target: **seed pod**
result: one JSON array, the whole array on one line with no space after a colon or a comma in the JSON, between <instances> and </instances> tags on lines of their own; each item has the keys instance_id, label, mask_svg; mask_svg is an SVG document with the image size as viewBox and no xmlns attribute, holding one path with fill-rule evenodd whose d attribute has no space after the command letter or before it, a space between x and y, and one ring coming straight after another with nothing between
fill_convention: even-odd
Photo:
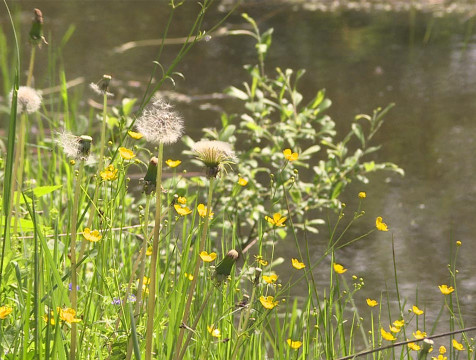
<instances>
[{"instance_id":1,"label":"seed pod","mask_svg":"<svg viewBox=\"0 0 476 360\"><path fill-rule=\"evenodd\" d=\"M220 282L226 280L226 279L230 274L233 266L237 260L239 256L238 252L237 251L233 249L228 252L220 263L216 266L214 275L217 281Z\"/></svg>"},{"instance_id":2,"label":"seed pod","mask_svg":"<svg viewBox=\"0 0 476 360\"><path fill-rule=\"evenodd\" d=\"M31 43L34 45L38 45L40 48L42 44L43 43L47 45L49 43L47 43L43 34L43 17L42 12L38 9L35 8L33 11L34 13L34 17L32 21L32 26L29 34Z\"/></svg>"}]
</instances>

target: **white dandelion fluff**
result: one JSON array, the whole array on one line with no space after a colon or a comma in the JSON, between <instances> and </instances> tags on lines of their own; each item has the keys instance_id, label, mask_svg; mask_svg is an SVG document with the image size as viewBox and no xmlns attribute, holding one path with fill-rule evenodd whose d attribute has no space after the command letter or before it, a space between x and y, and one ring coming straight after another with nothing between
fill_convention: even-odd
<instances>
[{"instance_id":1,"label":"white dandelion fluff","mask_svg":"<svg viewBox=\"0 0 476 360\"><path fill-rule=\"evenodd\" d=\"M65 155L73 159L80 160L87 160L89 157L90 150L92 139L90 136L82 135L84 136L77 136L70 133L66 131L62 131L64 132L58 133L56 141L62 148Z\"/></svg>"},{"instance_id":2,"label":"white dandelion fluff","mask_svg":"<svg viewBox=\"0 0 476 360\"><path fill-rule=\"evenodd\" d=\"M176 142L180 138L183 133L183 119L174 109L172 105L159 98L154 98L151 105L143 111L143 113L137 120L136 125L138 132L140 132L147 141L156 144L171 144Z\"/></svg>"},{"instance_id":3,"label":"white dandelion fluff","mask_svg":"<svg viewBox=\"0 0 476 360\"><path fill-rule=\"evenodd\" d=\"M195 143L192 147L192 151L195 153L198 160L202 161L207 168L207 176L212 177L216 177L219 171L226 165L232 164L235 159L235 153L232 149L230 144L222 141L201 140Z\"/></svg>"},{"instance_id":4,"label":"white dandelion fluff","mask_svg":"<svg viewBox=\"0 0 476 360\"><path fill-rule=\"evenodd\" d=\"M109 75L103 75L103 78L97 83L90 83L89 86L92 91L99 95L105 95L108 97L113 97L114 95L113 93L109 92L108 91L110 82L113 78Z\"/></svg>"},{"instance_id":5,"label":"white dandelion fluff","mask_svg":"<svg viewBox=\"0 0 476 360\"><path fill-rule=\"evenodd\" d=\"M29 114L33 113L39 110L42 102L42 97L40 93L34 89L30 87L24 86L20 86L18 90L17 97L17 109L18 113L25 112ZM9 96L10 104L12 100L13 93L12 91Z\"/></svg>"}]
</instances>

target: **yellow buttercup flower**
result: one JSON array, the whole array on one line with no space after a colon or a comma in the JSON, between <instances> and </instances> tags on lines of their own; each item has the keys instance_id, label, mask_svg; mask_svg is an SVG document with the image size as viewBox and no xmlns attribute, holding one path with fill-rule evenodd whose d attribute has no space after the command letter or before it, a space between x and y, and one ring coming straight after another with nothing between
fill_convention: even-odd
<instances>
[{"instance_id":1,"label":"yellow buttercup flower","mask_svg":"<svg viewBox=\"0 0 476 360\"><path fill-rule=\"evenodd\" d=\"M86 240L93 242L97 242L101 240L102 236L98 230L93 230L92 232L90 228L85 228L83 231L83 235Z\"/></svg>"},{"instance_id":2,"label":"yellow buttercup flower","mask_svg":"<svg viewBox=\"0 0 476 360\"><path fill-rule=\"evenodd\" d=\"M133 152L133 151L124 147L120 147L119 150L120 156L125 160L131 160L136 156Z\"/></svg>"},{"instance_id":3,"label":"yellow buttercup flower","mask_svg":"<svg viewBox=\"0 0 476 360\"><path fill-rule=\"evenodd\" d=\"M179 215L184 216L189 214L193 211L189 209L189 208L185 206L185 207L180 206L179 204L175 204L174 207L176 211Z\"/></svg>"},{"instance_id":4,"label":"yellow buttercup flower","mask_svg":"<svg viewBox=\"0 0 476 360\"><path fill-rule=\"evenodd\" d=\"M207 207L203 204L199 204L197 208L198 212L201 217L206 217L207 215ZM210 211L209 218L212 219L214 214L212 211Z\"/></svg>"},{"instance_id":5,"label":"yellow buttercup flower","mask_svg":"<svg viewBox=\"0 0 476 360\"><path fill-rule=\"evenodd\" d=\"M445 354L446 352L446 347L444 346L440 346L439 349L439 353L441 354Z\"/></svg>"},{"instance_id":6,"label":"yellow buttercup flower","mask_svg":"<svg viewBox=\"0 0 476 360\"><path fill-rule=\"evenodd\" d=\"M375 300L368 298L366 300L368 306L370 307L374 307L378 305L378 302Z\"/></svg>"},{"instance_id":7,"label":"yellow buttercup flower","mask_svg":"<svg viewBox=\"0 0 476 360\"><path fill-rule=\"evenodd\" d=\"M411 350L415 351L419 351L421 348L418 344L414 343L409 343L408 346Z\"/></svg>"},{"instance_id":8,"label":"yellow buttercup flower","mask_svg":"<svg viewBox=\"0 0 476 360\"><path fill-rule=\"evenodd\" d=\"M333 266L335 272L339 274L341 274L345 273L348 269L346 269L340 264L334 263Z\"/></svg>"},{"instance_id":9,"label":"yellow buttercup flower","mask_svg":"<svg viewBox=\"0 0 476 360\"><path fill-rule=\"evenodd\" d=\"M447 360L447 357L442 355L441 353L440 355L437 356L439 357L432 357L432 360Z\"/></svg>"},{"instance_id":10,"label":"yellow buttercup flower","mask_svg":"<svg viewBox=\"0 0 476 360\"><path fill-rule=\"evenodd\" d=\"M403 327L405 322L402 318L401 320L397 320L393 322L393 325L399 328Z\"/></svg>"},{"instance_id":11,"label":"yellow buttercup flower","mask_svg":"<svg viewBox=\"0 0 476 360\"><path fill-rule=\"evenodd\" d=\"M269 217L270 216L265 216L265 220L271 224L278 227L283 227L285 226L284 222L286 221L287 217L283 217L280 213L274 213L273 218Z\"/></svg>"},{"instance_id":12,"label":"yellow buttercup flower","mask_svg":"<svg viewBox=\"0 0 476 360\"><path fill-rule=\"evenodd\" d=\"M294 341L289 338L287 339L287 343L292 349L296 350L298 349L302 346L302 342L300 341Z\"/></svg>"},{"instance_id":13,"label":"yellow buttercup flower","mask_svg":"<svg viewBox=\"0 0 476 360\"><path fill-rule=\"evenodd\" d=\"M142 134L138 132L128 131L128 135L132 138L138 140L142 138L143 136Z\"/></svg>"},{"instance_id":14,"label":"yellow buttercup flower","mask_svg":"<svg viewBox=\"0 0 476 360\"><path fill-rule=\"evenodd\" d=\"M177 202L180 204L185 205L187 203L187 199L184 197L178 197Z\"/></svg>"},{"instance_id":15,"label":"yellow buttercup flower","mask_svg":"<svg viewBox=\"0 0 476 360\"><path fill-rule=\"evenodd\" d=\"M185 272L184 275L188 280L192 281L194 277L192 274L189 274Z\"/></svg>"},{"instance_id":16,"label":"yellow buttercup flower","mask_svg":"<svg viewBox=\"0 0 476 360\"><path fill-rule=\"evenodd\" d=\"M76 317L76 312L75 310L71 308L67 308L63 309L62 308L58 308L60 319L69 323L76 323L81 321L81 319L77 318Z\"/></svg>"},{"instance_id":17,"label":"yellow buttercup flower","mask_svg":"<svg viewBox=\"0 0 476 360\"><path fill-rule=\"evenodd\" d=\"M263 275L263 279L266 283L270 284L274 284L277 280L278 279L278 275L274 274L270 274L272 275Z\"/></svg>"},{"instance_id":18,"label":"yellow buttercup flower","mask_svg":"<svg viewBox=\"0 0 476 360\"><path fill-rule=\"evenodd\" d=\"M382 222L382 217L377 217L376 220L376 228L380 231L388 231L388 225Z\"/></svg>"},{"instance_id":19,"label":"yellow buttercup flower","mask_svg":"<svg viewBox=\"0 0 476 360\"><path fill-rule=\"evenodd\" d=\"M49 322L51 325L55 325L56 322L55 321L54 314L52 310L50 314L51 315L45 314L43 317L44 322L48 324Z\"/></svg>"},{"instance_id":20,"label":"yellow buttercup flower","mask_svg":"<svg viewBox=\"0 0 476 360\"><path fill-rule=\"evenodd\" d=\"M278 301L274 301L274 297L272 296L266 296L268 297L261 296L260 299L261 304L267 309L271 309L270 310L277 306L279 302Z\"/></svg>"},{"instance_id":21,"label":"yellow buttercup flower","mask_svg":"<svg viewBox=\"0 0 476 360\"><path fill-rule=\"evenodd\" d=\"M465 350L462 344L460 343L455 339L454 340L453 338L452 343L453 346L456 350L461 351Z\"/></svg>"},{"instance_id":22,"label":"yellow buttercup flower","mask_svg":"<svg viewBox=\"0 0 476 360\"><path fill-rule=\"evenodd\" d=\"M391 334L392 333L386 331L382 328L381 327L381 332L382 338L388 341L393 341L397 339Z\"/></svg>"},{"instance_id":23,"label":"yellow buttercup flower","mask_svg":"<svg viewBox=\"0 0 476 360\"><path fill-rule=\"evenodd\" d=\"M295 269L300 270L306 267L306 265L298 260L299 259L293 258L292 259L292 265Z\"/></svg>"},{"instance_id":24,"label":"yellow buttercup flower","mask_svg":"<svg viewBox=\"0 0 476 360\"><path fill-rule=\"evenodd\" d=\"M205 262L211 262L215 260L217 256L218 255L214 252L209 253L205 251L202 251L199 255L201 259Z\"/></svg>"},{"instance_id":25,"label":"yellow buttercup flower","mask_svg":"<svg viewBox=\"0 0 476 360\"><path fill-rule=\"evenodd\" d=\"M255 258L258 263L263 266L267 266L268 265L268 261L267 261L260 255L255 255Z\"/></svg>"},{"instance_id":26,"label":"yellow buttercup flower","mask_svg":"<svg viewBox=\"0 0 476 360\"><path fill-rule=\"evenodd\" d=\"M152 246L149 246L146 251L146 256L151 256L153 252Z\"/></svg>"},{"instance_id":27,"label":"yellow buttercup flower","mask_svg":"<svg viewBox=\"0 0 476 360\"><path fill-rule=\"evenodd\" d=\"M100 173L101 178L105 181L112 181L117 179L118 177L118 169L114 169L116 168L112 165L110 165L107 167L102 171Z\"/></svg>"},{"instance_id":28,"label":"yellow buttercup flower","mask_svg":"<svg viewBox=\"0 0 476 360\"><path fill-rule=\"evenodd\" d=\"M458 240L457 242L456 240L456 244L458 247L462 245L462 242Z\"/></svg>"},{"instance_id":29,"label":"yellow buttercup flower","mask_svg":"<svg viewBox=\"0 0 476 360\"><path fill-rule=\"evenodd\" d=\"M244 187L245 186L248 184L248 180L247 180L243 178L239 178L238 183L239 185Z\"/></svg>"},{"instance_id":30,"label":"yellow buttercup flower","mask_svg":"<svg viewBox=\"0 0 476 360\"><path fill-rule=\"evenodd\" d=\"M448 295L454 292L454 288L451 286L448 287L447 285L439 285L439 288L442 294L444 295Z\"/></svg>"},{"instance_id":31,"label":"yellow buttercup flower","mask_svg":"<svg viewBox=\"0 0 476 360\"><path fill-rule=\"evenodd\" d=\"M392 333L397 333L402 329L399 327L393 326L389 325L389 328Z\"/></svg>"},{"instance_id":32,"label":"yellow buttercup flower","mask_svg":"<svg viewBox=\"0 0 476 360\"><path fill-rule=\"evenodd\" d=\"M424 311L420 309L415 305L412 308L412 312L416 314L417 315L421 315L425 312Z\"/></svg>"},{"instance_id":33,"label":"yellow buttercup flower","mask_svg":"<svg viewBox=\"0 0 476 360\"><path fill-rule=\"evenodd\" d=\"M209 326L207 326L207 329L210 334L214 337L219 338L221 335L221 331L218 329L213 327L215 326L213 325Z\"/></svg>"},{"instance_id":34,"label":"yellow buttercup flower","mask_svg":"<svg viewBox=\"0 0 476 360\"><path fill-rule=\"evenodd\" d=\"M361 199L365 199L366 197L366 192L359 192L358 197Z\"/></svg>"},{"instance_id":35,"label":"yellow buttercup flower","mask_svg":"<svg viewBox=\"0 0 476 360\"><path fill-rule=\"evenodd\" d=\"M174 168L181 164L181 161L179 160L173 160L169 159L164 162L171 168Z\"/></svg>"},{"instance_id":36,"label":"yellow buttercup flower","mask_svg":"<svg viewBox=\"0 0 476 360\"><path fill-rule=\"evenodd\" d=\"M423 332L419 330L415 331L417 332L413 332L413 336L417 339L423 339L427 336L426 332Z\"/></svg>"},{"instance_id":37,"label":"yellow buttercup flower","mask_svg":"<svg viewBox=\"0 0 476 360\"><path fill-rule=\"evenodd\" d=\"M0 307L0 319L5 319L13 310L14 309L7 305L5 305Z\"/></svg>"},{"instance_id":38,"label":"yellow buttercup flower","mask_svg":"<svg viewBox=\"0 0 476 360\"><path fill-rule=\"evenodd\" d=\"M151 279L145 276L143 278L143 285L147 285L150 284L151 280Z\"/></svg>"},{"instance_id":39,"label":"yellow buttercup flower","mask_svg":"<svg viewBox=\"0 0 476 360\"><path fill-rule=\"evenodd\" d=\"M297 160L299 156L298 153L292 152L291 149L285 149L283 152L284 155L286 159L290 162Z\"/></svg>"}]
</instances>

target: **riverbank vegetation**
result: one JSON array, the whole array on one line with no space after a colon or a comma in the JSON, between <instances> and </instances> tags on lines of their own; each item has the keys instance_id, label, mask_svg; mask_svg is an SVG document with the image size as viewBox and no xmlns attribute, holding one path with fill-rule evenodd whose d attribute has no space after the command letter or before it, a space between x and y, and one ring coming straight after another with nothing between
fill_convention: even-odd
<instances>
[{"instance_id":1,"label":"riverbank vegetation","mask_svg":"<svg viewBox=\"0 0 476 360\"><path fill-rule=\"evenodd\" d=\"M63 69L56 65L62 50L43 34L44 15L36 8L29 36L29 59L20 58L24 41L17 40L16 25L0 34L0 66L5 94L1 117L6 130L1 149L2 196L0 290L0 358L13 359L352 359L357 352L372 359L402 358L473 359L474 340L466 331L458 300L457 255L464 246L459 240L451 245L448 283L435 283L442 294L437 307L428 307L416 298L406 300L399 295L397 260L393 255L394 283L389 285L398 295L391 299L388 290L373 286L341 260L341 253L363 241L382 241L393 252L392 219L365 212L366 192L355 193L352 203L344 204L339 198L350 182L368 183L371 172L387 171L403 175L403 170L391 162L376 162L371 156L382 147L374 140L393 104L354 117L344 133L337 131L335 121L325 112L332 104L322 89L309 98L300 93L299 80L306 76L304 70L266 68L266 57L272 44L272 29L260 29L251 17L243 13L245 28L228 32L230 36L247 36L256 45L256 63L245 67L250 79L240 87L229 86L226 91L239 111L221 114L221 126L204 128L198 137L186 133L192 119L183 118L179 108L159 94L163 84L183 78L176 68L199 41L205 41L226 16L209 29L202 25L212 1L203 1L186 39L171 62L163 63L163 41L152 64L150 80L140 98L119 98L113 77L101 73L85 95L101 105L83 109L79 98L72 96ZM34 67L38 51L49 52L49 69ZM171 0L169 21L162 32L164 41L180 5ZM351 230L356 222L367 225L368 232L355 235ZM33 81L40 71L50 74L48 85ZM436 323L448 323L448 334L436 334ZM188 149L180 153L171 150L176 142L183 142ZM309 251L310 241L322 244L320 254ZM438 314L434 323L425 319L429 312ZM325 283L316 279L317 272L327 274ZM365 304L356 304L357 295L364 294Z\"/></svg>"}]
</instances>

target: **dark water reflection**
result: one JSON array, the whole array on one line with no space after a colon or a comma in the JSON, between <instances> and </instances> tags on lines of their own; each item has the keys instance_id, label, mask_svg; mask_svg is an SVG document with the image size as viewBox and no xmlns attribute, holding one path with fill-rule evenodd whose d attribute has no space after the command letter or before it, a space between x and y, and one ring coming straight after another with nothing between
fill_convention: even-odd
<instances>
[{"instance_id":1,"label":"dark water reflection","mask_svg":"<svg viewBox=\"0 0 476 360\"><path fill-rule=\"evenodd\" d=\"M373 175L369 185L352 184L344 195L350 212L357 204L356 193L366 191L365 209L368 214L349 231L348 240L373 228L375 216L383 216L392 233L376 233L338 254L338 260L353 273L365 278L366 287L357 295L358 303L363 304L366 297L378 298L387 285L394 300L391 237L393 233L401 293L414 303L417 290L419 303L427 305L427 319L434 319L443 300L436 285L449 283L447 266L455 240L463 241L458 260L459 291L463 311L470 326L475 324L476 268L475 214L476 204L475 162L476 144L476 37L466 37L468 22L460 15L433 18L431 14L417 14L413 23L408 12L355 12L323 13L281 8L265 3L243 9L259 20L261 29L275 27L273 43L267 66L270 70L277 66L307 69L307 77L301 82L308 98L318 89L325 88L334 105L328 113L338 122L339 130L346 131L353 116L359 113L369 113L376 107L396 103L375 142L384 145L374 160L395 162L407 171L405 177L383 174ZM139 94L139 89L127 85L128 80L146 81L157 48L144 47L116 55L111 49L125 42L159 37L167 18L164 2L125 1L79 2L42 1L41 4L23 1L18 3L25 10L41 5L56 43L70 24L76 24L76 31L64 50L64 66L69 79L79 76L86 76L86 82L95 81L104 73L111 73L115 79L121 79L128 92ZM252 40L241 37L222 37L198 44L178 70L185 74L187 81L178 81L176 91L192 95L220 92L228 84L238 85L247 78L242 65L255 61ZM188 133L197 138L202 127L219 122L219 113L200 110L193 104L181 108L188 123ZM170 37L183 36L191 23L197 7L189 3L175 15ZM327 238L324 228L321 234L309 238L312 253L318 255ZM163 63L170 63L179 47L170 45L164 54ZM207 26L214 23L220 14L214 12L206 19ZM327 263L315 270L318 277L328 269ZM277 251L288 259L289 254L281 243ZM234 24L243 23L237 13L229 21ZM427 42L423 41L431 23L433 24ZM31 13L25 12L23 17L28 20ZM228 106L227 102L216 102L220 106ZM6 24L2 15L2 27Z\"/></svg>"}]
</instances>

